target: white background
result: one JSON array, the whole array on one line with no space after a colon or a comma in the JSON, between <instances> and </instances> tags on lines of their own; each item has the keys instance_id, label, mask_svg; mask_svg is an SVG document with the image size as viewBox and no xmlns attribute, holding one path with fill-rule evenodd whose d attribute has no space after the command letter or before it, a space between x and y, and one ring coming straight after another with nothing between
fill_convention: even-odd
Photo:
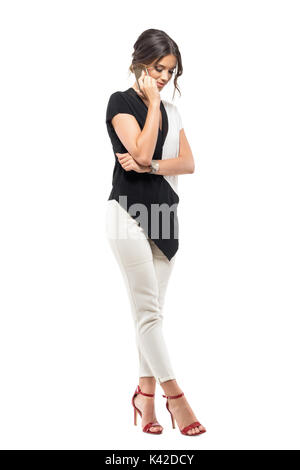
<instances>
[{"instance_id":1,"label":"white background","mask_svg":"<svg viewBox=\"0 0 300 470\"><path fill-rule=\"evenodd\" d=\"M0 447L6 449L256 449L299 449L299 380L299 279L300 275L299 178L300 73L299 66L299 1L176 1L129 2L71 1L0 1L0 117L1 121L0 216L1 323L0 328ZM178 83L183 96L176 101L195 160L195 174L179 176L179 196L180 248L166 297L164 331L178 382L207 433L191 439L172 429L161 386L157 385L156 405L157 417L165 429L160 437L142 433L140 416L134 427L131 397L138 382L138 361L130 309L125 285L104 233L104 214L111 185L114 157L104 120L109 94L130 87L135 79L128 73L134 41L147 28L163 29L176 41L181 52L184 72ZM162 98L172 101L173 86L171 82L162 93Z\"/></svg>"}]
</instances>

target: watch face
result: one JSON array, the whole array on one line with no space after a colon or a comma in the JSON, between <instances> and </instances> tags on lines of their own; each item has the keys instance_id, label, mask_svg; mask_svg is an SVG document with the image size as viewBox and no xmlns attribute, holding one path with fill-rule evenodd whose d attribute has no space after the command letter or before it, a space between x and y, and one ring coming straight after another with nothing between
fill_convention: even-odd
<instances>
[{"instance_id":1,"label":"watch face","mask_svg":"<svg viewBox=\"0 0 300 470\"><path fill-rule=\"evenodd\" d=\"M154 173L158 171L159 167L159 163L157 162L155 162L151 161L151 166L152 170L150 170Z\"/></svg>"}]
</instances>

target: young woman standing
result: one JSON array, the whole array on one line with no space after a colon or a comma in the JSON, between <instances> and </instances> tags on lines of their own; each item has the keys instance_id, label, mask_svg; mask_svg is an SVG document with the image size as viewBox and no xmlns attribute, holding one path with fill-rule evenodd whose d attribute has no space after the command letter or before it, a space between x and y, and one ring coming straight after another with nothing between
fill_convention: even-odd
<instances>
[{"instance_id":1,"label":"young woman standing","mask_svg":"<svg viewBox=\"0 0 300 470\"><path fill-rule=\"evenodd\" d=\"M194 173L194 159L182 125L181 117L175 105L160 98L160 91L165 87L177 70L173 85L177 89L177 79L182 73L181 57L177 44L162 30L150 29L143 32L136 40L130 72L136 64L145 66L139 81L141 92L136 82L126 91L117 91L110 96L106 113L107 130L112 143L115 159L111 191L107 203L106 227L109 243L123 275L130 301L139 357L139 383L132 397L135 425L138 412L142 418L143 432L161 434L163 427L157 422L154 405L156 381L163 389L167 408L171 415L173 429L176 421L182 434L192 436L203 434L206 430L197 419L176 379L162 331L164 298L179 246L177 208L179 202L177 175Z\"/></svg>"}]
</instances>

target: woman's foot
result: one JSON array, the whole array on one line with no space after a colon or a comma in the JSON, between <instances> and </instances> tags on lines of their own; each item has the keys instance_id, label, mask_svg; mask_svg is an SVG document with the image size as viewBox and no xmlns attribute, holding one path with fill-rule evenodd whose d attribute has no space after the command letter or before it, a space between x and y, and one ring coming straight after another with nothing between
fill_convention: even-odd
<instances>
[{"instance_id":1,"label":"woman's foot","mask_svg":"<svg viewBox=\"0 0 300 470\"><path fill-rule=\"evenodd\" d=\"M192 423L198 421L190 406L187 401L186 397L184 396L174 399L168 399L169 408L173 415L180 430ZM187 431L188 435L194 434L198 434L206 429L203 425L197 426ZM178 392L178 394L182 392Z\"/></svg>"},{"instance_id":2,"label":"woman's foot","mask_svg":"<svg viewBox=\"0 0 300 470\"><path fill-rule=\"evenodd\" d=\"M198 421L184 394L182 397L171 399L173 398L167 399L169 408L175 419L179 428L182 429L194 422ZM174 379L163 382L161 385L164 391L164 395L169 396L175 396L180 395L182 391L175 379ZM187 431L187 434L191 435L198 434L203 431L206 431L206 428L201 425L193 428Z\"/></svg>"},{"instance_id":3,"label":"woman's foot","mask_svg":"<svg viewBox=\"0 0 300 470\"><path fill-rule=\"evenodd\" d=\"M155 413L154 401L154 397L150 397L139 394L134 398L134 403L137 408L142 412L142 429L147 423L151 422L155 422L157 421ZM155 425L157 426L152 426L148 429L152 432L161 432L163 428L162 429L162 426Z\"/></svg>"}]
</instances>

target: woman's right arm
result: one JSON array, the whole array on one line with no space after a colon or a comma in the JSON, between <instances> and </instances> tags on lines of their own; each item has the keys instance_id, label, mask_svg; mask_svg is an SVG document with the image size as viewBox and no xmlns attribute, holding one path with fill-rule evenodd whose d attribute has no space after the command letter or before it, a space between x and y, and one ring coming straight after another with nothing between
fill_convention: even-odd
<instances>
[{"instance_id":1,"label":"woman's right arm","mask_svg":"<svg viewBox=\"0 0 300 470\"><path fill-rule=\"evenodd\" d=\"M111 122L119 138L128 152L139 164L147 166L150 165L153 156L157 141L159 129L160 107L160 96L155 79L149 76L145 76L144 71L139 80L139 82L142 92L149 102L147 115L144 127L141 129L135 117L129 114L121 113L114 116Z\"/></svg>"}]
</instances>

